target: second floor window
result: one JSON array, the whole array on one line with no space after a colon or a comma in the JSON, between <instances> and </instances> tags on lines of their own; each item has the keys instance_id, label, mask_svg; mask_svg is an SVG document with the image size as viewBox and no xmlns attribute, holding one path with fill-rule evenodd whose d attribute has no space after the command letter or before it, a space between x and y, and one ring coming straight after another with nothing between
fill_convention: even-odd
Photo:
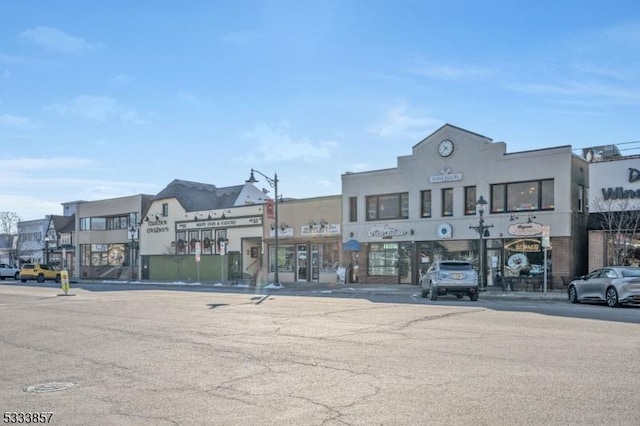
<instances>
[{"instance_id":1,"label":"second floor window","mask_svg":"<svg viewBox=\"0 0 640 426\"><path fill-rule=\"evenodd\" d=\"M357 222L357 197L350 197L349 200L349 221L352 222Z\"/></svg>"},{"instance_id":2,"label":"second floor window","mask_svg":"<svg viewBox=\"0 0 640 426\"><path fill-rule=\"evenodd\" d=\"M423 190L425 191L421 191L421 217L426 218L430 218L432 214L431 211L431 190Z\"/></svg>"},{"instance_id":3,"label":"second floor window","mask_svg":"<svg viewBox=\"0 0 640 426\"><path fill-rule=\"evenodd\" d=\"M367 221L375 220L406 219L409 217L409 210L408 193L399 193L395 194L390 194L370 196L366 197L367 213Z\"/></svg>"},{"instance_id":4,"label":"second floor window","mask_svg":"<svg viewBox=\"0 0 640 426\"><path fill-rule=\"evenodd\" d=\"M554 179L540 180L491 185L491 212L496 213L538 210L553 210L555 206L554 203Z\"/></svg>"},{"instance_id":5,"label":"second floor window","mask_svg":"<svg viewBox=\"0 0 640 426\"><path fill-rule=\"evenodd\" d=\"M465 193L465 215L476 215L476 187L474 186L464 187Z\"/></svg>"},{"instance_id":6,"label":"second floor window","mask_svg":"<svg viewBox=\"0 0 640 426\"><path fill-rule=\"evenodd\" d=\"M442 216L444 217L453 216L453 188L442 189Z\"/></svg>"},{"instance_id":7,"label":"second floor window","mask_svg":"<svg viewBox=\"0 0 640 426\"><path fill-rule=\"evenodd\" d=\"M162 215L163 217L167 217L169 214L169 207L168 203L163 203L162 206Z\"/></svg>"}]
</instances>

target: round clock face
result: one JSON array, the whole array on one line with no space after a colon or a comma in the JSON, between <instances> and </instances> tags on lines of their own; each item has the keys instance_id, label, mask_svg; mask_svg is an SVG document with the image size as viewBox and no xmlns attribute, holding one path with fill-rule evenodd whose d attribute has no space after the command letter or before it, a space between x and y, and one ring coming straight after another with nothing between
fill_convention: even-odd
<instances>
[{"instance_id":1,"label":"round clock face","mask_svg":"<svg viewBox=\"0 0 640 426\"><path fill-rule=\"evenodd\" d=\"M447 157L451 155L453 153L454 149L454 145L452 141L450 140L444 140L439 144L438 149L438 153L443 157Z\"/></svg>"}]
</instances>

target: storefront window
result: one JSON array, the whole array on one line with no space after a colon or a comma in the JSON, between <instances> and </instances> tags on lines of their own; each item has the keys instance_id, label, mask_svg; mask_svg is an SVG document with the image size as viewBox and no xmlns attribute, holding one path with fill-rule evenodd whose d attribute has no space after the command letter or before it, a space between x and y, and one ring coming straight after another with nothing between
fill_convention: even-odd
<instances>
[{"instance_id":1,"label":"storefront window","mask_svg":"<svg viewBox=\"0 0 640 426\"><path fill-rule=\"evenodd\" d=\"M296 250L295 245L279 245L278 250L278 266L279 272L294 272L296 265ZM269 270L272 274L275 270L275 245L269 245Z\"/></svg>"},{"instance_id":2,"label":"storefront window","mask_svg":"<svg viewBox=\"0 0 640 426\"><path fill-rule=\"evenodd\" d=\"M213 250L212 230L206 230L206 231L202 231L202 253L205 254L212 254Z\"/></svg>"},{"instance_id":3,"label":"storefront window","mask_svg":"<svg viewBox=\"0 0 640 426\"><path fill-rule=\"evenodd\" d=\"M337 271L337 268L339 264L339 251L338 242L328 243L318 244L319 263L321 266L320 271L323 272L333 273Z\"/></svg>"},{"instance_id":4,"label":"storefront window","mask_svg":"<svg viewBox=\"0 0 640 426\"><path fill-rule=\"evenodd\" d=\"M369 246L368 275L391 276L398 276L398 262L399 258L398 251L398 243L371 243Z\"/></svg>"},{"instance_id":5,"label":"storefront window","mask_svg":"<svg viewBox=\"0 0 640 426\"><path fill-rule=\"evenodd\" d=\"M505 257L504 276L509 277L528 276L528 277L544 275L544 253L540 238L523 238L521 239L513 239L505 240L504 248L505 252ZM551 250L547 250L547 273L551 274Z\"/></svg>"}]
</instances>

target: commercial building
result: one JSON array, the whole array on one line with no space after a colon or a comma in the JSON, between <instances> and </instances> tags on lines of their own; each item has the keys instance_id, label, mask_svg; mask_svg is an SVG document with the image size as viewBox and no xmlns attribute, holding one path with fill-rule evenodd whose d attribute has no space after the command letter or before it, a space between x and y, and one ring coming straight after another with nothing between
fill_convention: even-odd
<instances>
[{"instance_id":1,"label":"commercial building","mask_svg":"<svg viewBox=\"0 0 640 426\"><path fill-rule=\"evenodd\" d=\"M278 233L278 267L280 283L321 282L336 282L339 268L344 267L342 256L341 209L342 199L340 195L290 200L282 200L278 202L279 214L279 223L275 224L275 217L267 211L264 223L264 240L268 254L268 262L264 262L258 282L273 281L276 264L275 259L275 242L276 226Z\"/></svg>"},{"instance_id":2,"label":"commercial building","mask_svg":"<svg viewBox=\"0 0 640 426\"><path fill-rule=\"evenodd\" d=\"M141 217L140 234L141 279L159 280L218 281L251 279L257 275L261 265L255 253L262 253L263 215L264 204L268 199L264 192L249 183L227 187L218 187L214 185L176 179L150 200L149 205Z\"/></svg>"},{"instance_id":3,"label":"commercial building","mask_svg":"<svg viewBox=\"0 0 640 426\"><path fill-rule=\"evenodd\" d=\"M73 246L75 253L75 266L69 268L71 276L76 279L122 279L131 280L139 278L138 267L138 260L139 226L141 214L146 208L152 196L147 194L137 195L93 201L76 201L63 203L64 212L75 212L75 238L73 242Z\"/></svg>"},{"instance_id":4,"label":"commercial building","mask_svg":"<svg viewBox=\"0 0 640 426\"><path fill-rule=\"evenodd\" d=\"M345 249L349 249L360 281L371 283L418 283L423 273L437 259L462 259L472 261L481 272L480 279L483 286L495 286L497 274L504 278L499 284L519 288L559 287L570 277L586 270L586 196L589 179L588 161L572 153L569 145L536 150L508 153L505 143L447 124L414 146L410 155L398 157L396 168L355 173L348 172L342 175L343 240Z\"/></svg>"},{"instance_id":5,"label":"commercial building","mask_svg":"<svg viewBox=\"0 0 640 426\"><path fill-rule=\"evenodd\" d=\"M621 156L615 145L585 149L585 158L591 162L589 166L590 191L589 202L589 221L588 266L589 271L605 266L620 265L640 266L640 156Z\"/></svg>"}]
</instances>

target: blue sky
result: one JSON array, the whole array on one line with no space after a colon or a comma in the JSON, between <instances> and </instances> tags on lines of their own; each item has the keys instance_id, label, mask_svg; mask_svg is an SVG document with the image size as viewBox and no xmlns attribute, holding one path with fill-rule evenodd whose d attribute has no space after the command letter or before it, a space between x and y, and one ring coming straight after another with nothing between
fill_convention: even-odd
<instances>
[{"instance_id":1,"label":"blue sky","mask_svg":"<svg viewBox=\"0 0 640 426\"><path fill-rule=\"evenodd\" d=\"M62 214L61 202L100 199L143 193L156 194L175 178L226 186L242 184L253 167L270 176L278 172L280 193L286 197L308 197L341 193L341 173L395 167L397 157L410 154L413 146L446 122L506 143L510 152L562 145L579 147L640 141L640 4L636 1L384 1L380 0L266 1L18 1L0 0L0 211L16 212L23 220L38 219L47 214Z\"/></svg>"}]
</instances>

